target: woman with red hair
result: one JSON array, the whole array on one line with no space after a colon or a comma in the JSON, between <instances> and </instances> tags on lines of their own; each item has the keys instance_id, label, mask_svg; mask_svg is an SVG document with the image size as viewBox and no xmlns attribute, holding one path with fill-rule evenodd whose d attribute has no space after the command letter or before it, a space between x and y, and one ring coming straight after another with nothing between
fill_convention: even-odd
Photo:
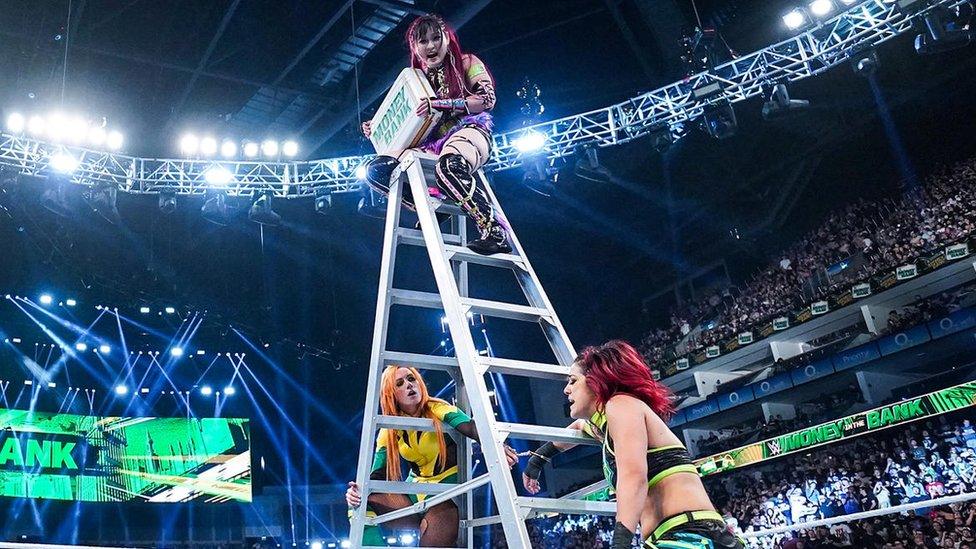
<instances>
[{"instance_id":1,"label":"woman with red hair","mask_svg":"<svg viewBox=\"0 0 976 549\"><path fill-rule=\"evenodd\" d=\"M496 217L492 203L475 172L487 162L491 152L493 123L489 112L495 105L495 83L485 64L475 55L462 52L455 32L437 15L425 15L414 20L407 30L406 37L410 52L411 66L424 72L437 96L420 103L416 111L417 116L426 116L434 109L444 114L439 125L419 147L423 151L438 155L436 174L438 188L432 190L457 202L478 227L481 236L467 245L472 250L485 255L511 252L506 230ZM378 156L367 164L366 182L377 191L386 194L389 189L389 179L399 160L389 156ZM363 124L363 132L369 138L373 129L369 121ZM403 199L410 208L410 196Z\"/></svg>"},{"instance_id":2,"label":"woman with red hair","mask_svg":"<svg viewBox=\"0 0 976 549\"><path fill-rule=\"evenodd\" d=\"M665 423L674 412L667 387L653 380L648 366L635 348L623 341L611 341L603 345L584 349L573 364L564 390L570 405L570 415L577 419L589 419L599 412L604 412L606 421L603 439L603 469L608 482L615 490L617 504L616 523L611 548L630 548L639 525L645 547L667 549L698 547L713 549L742 549L745 545L731 531L713 506L687 451Z\"/></svg>"},{"instance_id":3,"label":"woman with red hair","mask_svg":"<svg viewBox=\"0 0 976 549\"><path fill-rule=\"evenodd\" d=\"M437 483L456 483L458 479L457 446L452 438L444 436L443 423L474 440L479 441L474 421L458 408L443 400L430 396L423 378L415 368L390 366L383 373L381 381L381 410L384 415L419 417L433 420L435 432L381 429L378 436L370 480L402 480L401 458L411 464L406 482ZM459 526L458 507L450 500L433 506L422 515L414 515L386 523L396 530L409 529L419 530L420 545L427 547L456 546ZM423 499L424 495L381 494L369 494L367 502L370 515L380 514L407 507ZM385 545L385 538L377 527L367 527L364 538L364 545ZM360 489L355 482L350 482L346 494L346 502L351 507L358 507L361 503ZM518 460L514 450L506 446L510 468Z\"/></svg>"}]
</instances>

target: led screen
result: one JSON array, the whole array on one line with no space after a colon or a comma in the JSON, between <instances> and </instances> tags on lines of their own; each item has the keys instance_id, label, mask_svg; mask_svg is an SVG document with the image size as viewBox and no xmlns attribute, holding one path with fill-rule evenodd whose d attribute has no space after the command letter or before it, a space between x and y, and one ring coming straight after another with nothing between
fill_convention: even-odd
<instances>
[{"instance_id":1,"label":"led screen","mask_svg":"<svg viewBox=\"0 0 976 549\"><path fill-rule=\"evenodd\" d=\"M95 502L149 502L153 503L251 501L250 439L247 419L223 418L177 418L105 417L0 409L0 496Z\"/></svg>"}]
</instances>

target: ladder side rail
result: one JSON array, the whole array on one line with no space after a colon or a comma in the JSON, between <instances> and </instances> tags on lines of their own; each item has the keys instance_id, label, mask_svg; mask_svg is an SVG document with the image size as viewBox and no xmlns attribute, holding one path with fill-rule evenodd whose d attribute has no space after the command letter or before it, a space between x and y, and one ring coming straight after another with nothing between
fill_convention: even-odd
<instances>
[{"instance_id":1,"label":"ladder side rail","mask_svg":"<svg viewBox=\"0 0 976 549\"><path fill-rule=\"evenodd\" d=\"M477 369L477 351L471 333L465 308L461 306L461 299L449 261L445 256L444 243L427 194L426 177L419 158L415 152L413 160L406 168L413 194L417 197L416 206L432 267L448 321L462 378L470 399L471 412L478 430L482 450L507 541L510 547L527 549L531 546L522 513L519 509L518 496L508 467L502 439L496 437L495 421L492 408L487 396L487 387L484 377Z\"/></svg>"},{"instance_id":2,"label":"ladder side rail","mask_svg":"<svg viewBox=\"0 0 976 549\"><path fill-rule=\"evenodd\" d=\"M514 230L510 225L510 221L501 207L496 195L483 171L479 170L476 174L481 180L498 215L509 224L509 237L511 241L516 255L520 256L524 263L524 269L515 269L517 280L531 306L549 310L551 322L544 321L540 323L559 363L568 366L575 360L577 354L568 335L555 311Z\"/></svg>"},{"instance_id":3,"label":"ladder side rail","mask_svg":"<svg viewBox=\"0 0 976 549\"><path fill-rule=\"evenodd\" d=\"M356 481L360 489L362 500L360 505L353 510L350 532L350 542L353 547L362 547L366 515L367 500L370 492L369 479L373 459L379 401L379 396L383 366L382 355L385 350L387 340L391 302L391 294L396 257L396 230L399 225L401 207L402 186L395 181L390 187L385 227L384 240L371 353L358 462L357 466Z\"/></svg>"}]
</instances>

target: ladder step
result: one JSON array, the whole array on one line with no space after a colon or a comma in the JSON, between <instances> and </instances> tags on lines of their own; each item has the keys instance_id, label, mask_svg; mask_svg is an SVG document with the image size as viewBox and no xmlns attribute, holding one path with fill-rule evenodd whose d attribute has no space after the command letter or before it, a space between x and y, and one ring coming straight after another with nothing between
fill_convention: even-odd
<instances>
[{"instance_id":1,"label":"ladder step","mask_svg":"<svg viewBox=\"0 0 976 549\"><path fill-rule=\"evenodd\" d=\"M569 366L515 360L492 357L483 357L482 364L486 366L490 372L496 373L562 381L568 376L570 368Z\"/></svg>"},{"instance_id":2,"label":"ladder step","mask_svg":"<svg viewBox=\"0 0 976 549\"><path fill-rule=\"evenodd\" d=\"M470 298L461 298L461 304L474 314L482 314L488 316L533 322L537 322L550 319L552 316L547 309L515 304Z\"/></svg>"},{"instance_id":3,"label":"ladder step","mask_svg":"<svg viewBox=\"0 0 976 549\"><path fill-rule=\"evenodd\" d=\"M604 479L597 482L579 489L568 494L563 495L560 499L580 499L600 491L610 486L606 479Z\"/></svg>"},{"instance_id":4,"label":"ladder step","mask_svg":"<svg viewBox=\"0 0 976 549\"><path fill-rule=\"evenodd\" d=\"M518 497L519 503L523 508L529 508L533 511L529 516L545 513L616 515L616 502L610 502L562 499L527 497Z\"/></svg>"},{"instance_id":5,"label":"ladder step","mask_svg":"<svg viewBox=\"0 0 976 549\"><path fill-rule=\"evenodd\" d=\"M445 249L450 260L501 268L516 268L525 270L525 261L519 256L511 254L496 254L489 256L482 255L472 251L466 247L454 245L446 245Z\"/></svg>"},{"instance_id":6,"label":"ladder step","mask_svg":"<svg viewBox=\"0 0 976 549\"><path fill-rule=\"evenodd\" d=\"M403 244L422 247L426 246L422 232L419 230L403 228L397 228L397 234L399 242ZM446 244L462 244L459 235L448 234L441 234Z\"/></svg>"},{"instance_id":7,"label":"ladder step","mask_svg":"<svg viewBox=\"0 0 976 549\"><path fill-rule=\"evenodd\" d=\"M416 482L409 482L381 481L375 480L368 482L366 487L369 493L404 494L414 494L437 495L452 489L457 485L449 484L428 483Z\"/></svg>"},{"instance_id":8,"label":"ladder step","mask_svg":"<svg viewBox=\"0 0 976 549\"><path fill-rule=\"evenodd\" d=\"M437 495L432 496L416 503L408 507L389 512L367 520L367 524L376 525L426 511L428 509L444 501L446 501L458 495L470 492L490 482L490 477L487 473L476 478L461 484L455 484L449 485L451 488Z\"/></svg>"},{"instance_id":9,"label":"ladder step","mask_svg":"<svg viewBox=\"0 0 976 549\"><path fill-rule=\"evenodd\" d=\"M436 293L424 292L411 290L399 289L394 288L390 290L390 295L392 304L397 305L404 305L408 306L441 309L443 308L442 301L440 295Z\"/></svg>"},{"instance_id":10,"label":"ladder step","mask_svg":"<svg viewBox=\"0 0 976 549\"><path fill-rule=\"evenodd\" d=\"M432 419L425 418L402 416L378 415L376 418L378 428L382 428L398 430L408 430L430 432L436 431Z\"/></svg>"},{"instance_id":11,"label":"ladder step","mask_svg":"<svg viewBox=\"0 0 976 549\"><path fill-rule=\"evenodd\" d=\"M383 362L383 367L393 365L413 367L420 369L452 372L458 370L458 363L456 357L399 352L389 351L381 352L381 359Z\"/></svg>"},{"instance_id":12,"label":"ladder step","mask_svg":"<svg viewBox=\"0 0 976 549\"><path fill-rule=\"evenodd\" d=\"M514 438L522 440L561 442L575 444L601 445L600 442L584 434L579 430L557 427L502 422L498 422L495 427L499 432L508 433Z\"/></svg>"}]
</instances>

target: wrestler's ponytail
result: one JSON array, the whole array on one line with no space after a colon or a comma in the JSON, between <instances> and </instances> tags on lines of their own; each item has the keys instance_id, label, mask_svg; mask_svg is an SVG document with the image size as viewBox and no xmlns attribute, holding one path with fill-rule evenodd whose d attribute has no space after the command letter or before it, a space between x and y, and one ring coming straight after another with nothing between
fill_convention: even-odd
<instances>
[{"instance_id":1,"label":"wrestler's ponytail","mask_svg":"<svg viewBox=\"0 0 976 549\"><path fill-rule=\"evenodd\" d=\"M604 406L614 394L623 393L631 395L647 404L659 417L666 421L673 415L674 411L670 390L664 385L653 380L650 369L639 352L632 346L624 341L614 340L597 347L587 347L580 353L575 362L582 370L586 377L586 384L595 393L600 409Z\"/></svg>"},{"instance_id":2,"label":"wrestler's ponytail","mask_svg":"<svg viewBox=\"0 0 976 549\"><path fill-rule=\"evenodd\" d=\"M423 411L422 416L433 420L439 447L439 463L442 470L446 467L447 454L446 443L441 422L433 413L430 407L431 402L439 402L447 404L447 402L430 396L424 380L417 369L410 367L406 367L416 378L421 399L420 406ZM396 402L395 395L395 383L396 371L403 366L391 365L384 370L381 380L381 410L384 415L400 416L405 415L400 409ZM385 445L387 450L386 471L386 479L390 481L401 481L400 458L398 446L398 431L393 429L385 429Z\"/></svg>"}]
</instances>

